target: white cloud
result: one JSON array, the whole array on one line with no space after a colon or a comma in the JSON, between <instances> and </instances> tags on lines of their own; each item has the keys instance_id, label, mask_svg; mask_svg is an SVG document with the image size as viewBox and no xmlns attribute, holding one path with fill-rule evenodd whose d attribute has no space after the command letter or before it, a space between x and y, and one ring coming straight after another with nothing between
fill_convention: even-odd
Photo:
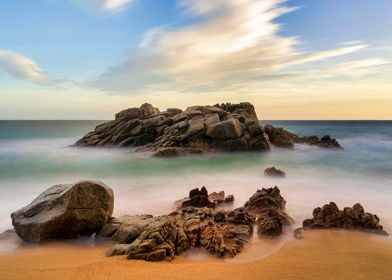
<instances>
[{"instance_id":1,"label":"white cloud","mask_svg":"<svg viewBox=\"0 0 392 280\"><path fill-rule=\"evenodd\" d=\"M346 71L355 69L372 67L381 66L389 64L392 64L392 61L390 61L380 58L371 58L369 59L355 60L339 64L336 66L335 71Z\"/></svg>"},{"instance_id":2,"label":"white cloud","mask_svg":"<svg viewBox=\"0 0 392 280\"><path fill-rule=\"evenodd\" d=\"M283 79L291 73L278 73L292 66L349 54L363 49L368 46L362 43L344 45L331 50L308 52L299 51L299 39L292 37L279 35L280 27L274 20L284 14L291 12L296 9L284 6L285 0L180 0L180 4L185 10L184 16L193 17L195 23L191 25L174 29L167 27L159 27L146 32L144 39L137 49L130 51L124 62L111 68L95 79L89 82L91 86L115 93L136 93L154 90L162 90L175 89L179 91L200 91L204 92L220 90L227 88L253 88L263 80L278 79Z\"/></svg>"},{"instance_id":3,"label":"white cloud","mask_svg":"<svg viewBox=\"0 0 392 280\"><path fill-rule=\"evenodd\" d=\"M49 76L41 69L39 67L35 61L30 58L16 52L7 50L0 50L0 72L4 72L16 78L40 84L51 84L56 80Z\"/></svg>"},{"instance_id":4,"label":"white cloud","mask_svg":"<svg viewBox=\"0 0 392 280\"><path fill-rule=\"evenodd\" d=\"M97 12L117 12L122 10L129 6L131 3L135 1L136 0L70 0L74 3L84 8Z\"/></svg>"}]
</instances>

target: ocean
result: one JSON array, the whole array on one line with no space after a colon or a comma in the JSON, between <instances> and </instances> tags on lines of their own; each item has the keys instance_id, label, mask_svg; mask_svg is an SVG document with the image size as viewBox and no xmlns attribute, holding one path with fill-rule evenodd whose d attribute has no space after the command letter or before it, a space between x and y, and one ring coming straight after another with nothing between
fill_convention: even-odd
<instances>
[{"instance_id":1,"label":"ocean","mask_svg":"<svg viewBox=\"0 0 392 280\"><path fill-rule=\"evenodd\" d=\"M296 221L296 225L300 226L304 218L311 217L313 208L332 201L336 202L340 208L360 202L368 212L377 213L387 231L392 232L392 122L386 121L263 121L262 124L272 124L301 135L322 135L329 134L341 143L343 150L331 150L299 144L292 150L274 148L271 152L199 155L167 159L151 157L142 153L134 153L128 149L100 148L78 148L69 146L103 121L0 121L0 232L12 227L10 213L31 202L36 196L49 187L56 184L77 182L82 179L100 179L115 190L115 216L126 214L164 214L173 210L173 202L188 195L189 189L204 186L211 192L222 190L235 196L234 207L240 206L259 188L278 185L287 202L287 211ZM288 173L285 179L268 178L263 175L264 168L274 165Z\"/></svg>"}]
</instances>

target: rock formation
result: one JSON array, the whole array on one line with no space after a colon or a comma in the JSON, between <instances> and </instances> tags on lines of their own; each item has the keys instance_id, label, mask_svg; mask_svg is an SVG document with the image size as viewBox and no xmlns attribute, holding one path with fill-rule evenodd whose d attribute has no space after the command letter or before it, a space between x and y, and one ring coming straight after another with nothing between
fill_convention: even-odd
<instances>
[{"instance_id":1,"label":"rock formation","mask_svg":"<svg viewBox=\"0 0 392 280\"><path fill-rule=\"evenodd\" d=\"M50 188L41 194L28 205L11 214L12 222L16 232L21 239L31 242L41 242L53 240L73 239L83 236L89 236L97 231L108 221L112 214L114 201L113 192L108 186L101 182L95 181L81 181L77 183L66 185L56 185Z\"/></svg>"},{"instance_id":2,"label":"rock formation","mask_svg":"<svg viewBox=\"0 0 392 280\"><path fill-rule=\"evenodd\" d=\"M274 177L285 177L286 175L287 174L283 171L279 169L275 168L275 166L267 168L264 171L265 176Z\"/></svg>"},{"instance_id":3,"label":"rock formation","mask_svg":"<svg viewBox=\"0 0 392 280\"><path fill-rule=\"evenodd\" d=\"M270 145L257 118L253 105L249 103L232 104L228 103L214 106L192 106L183 111L179 109L167 109L164 113L147 103L138 108L130 108L117 113L115 120L99 125L92 131L76 142L75 146L129 146L138 147L142 150L153 151L158 156L173 156L192 153L199 153L210 150L227 151L269 150Z\"/></svg>"},{"instance_id":4,"label":"rock formation","mask_svg":"<svg viewBox=\"0 0 392 280\"><path fill-rule=\"evenodd\" d=\"M89 181L82 181L75 184L53 186L39 196L29 205L11 214L15 231L23 240L31 242L43 242L53 240L59 240L89 236L94 233L96 242L112 242L117 243L107 252L107 256L126 255L128 259L139 259L149 261L171 260L191 247L200 247L217 256L234 256L240 252L253 235L253 229L256 225L258 235L273 237L281 235L285 226L295 223L285 211L286 201L282 196L278 187L258 189L242 207L231 210L220 209L216 206L222 203L234 201L233 195L225 196L223 191L209 194L205 187L191 190L188 198L181 200L176 211L168 215L156 216L148 215L124 216L117 218L111 217L113 209L113 191L101 182ZM375 215L364 211L363 207L359 204L339 210L335 203L331 203L314 209L312 219L308 219L303 222L304 229L325 228L334 228L357 229L383 234L387 234L379 223L379 218ZM299 229L294 232L297 238L301 237ZM0 238L13 233L11 231L0 235Z\"/></svg>"},{"instance_id":5,"label":"rock formation","mask_svg":"<svg viewBox=\"0 0 392 280\"><path fill-rule=\"evenodd\" d=\"M124 216L117 219L112 219L104 225L96 237L100 240L110 240L118 243L106 254L110 256L117 255L126 255L130 259L140 259L151 261L171 260L176 256L191 247L201 247L215 255L220 256L228 255L233 256L239 253L252 236L254 225L257 225L258 233L264 236L277 236L283 233L282 226L292 224L292 220L284 211L285 202L278 188L265 189L257 191L243 207L232 210L218 210L214 209L216 205L222 203L231 196L225 197L224 192L208 194L207 188L203 187L199 189L190 190L189 198L184 199L177 202L178 211L174 212L169 215L154 217L149 215L129 216Z\"/></svg>"},{"instance_id":6,"label":"rock formation","mask_svg":"<svg viewBox=\"0 0 392 280\"><path fill-rule=\"evenodd\" d=\"M203 207L214 208L218 205L225 203L232 203L234 200L234 196L232 195L225 196L225 192L223 191L210 193L209 195L207 190L204 186L199 190L198 188L191 190L188 197L179 200L175 202L176 209L179 210L183 208L191 206L194 207Z\"/></svg>"},{"instance_id":7,"label":"rock formation","mask_svg":"<svg viewBox=\"0 0 392 280\"><path fill-rule=\"evenodd\" d=\"M279 188L275 186L274 188L269 188L267 189L257 190L244 205L244 210L254 215L256 220L257 227L257 231L259 235L275 236L280 236L283 232L283 227L290 225L294 223L293 219L285 212L285 208L286 202L280 194Z\"/></svg>"},{"instance_id":8,"label":"rock formation","mask_svg":"<svg viewBox=\"0 0 392 280\"><path fill-rule=\"evenodd\" d=\"M334 202L330 202L330 203L323 206L322 208L318 207L313 210L313 219L307 219L303 221L303 227L306 229L323 229L332 228L355 229L386 235L388 234L383 230L383 226L379 224L379 218L374 214L365 212L361 204L357 203L352 207L346 207L342 210L339 210L338 206Z\"/></svg>"},{"instance_id":9,"label":"rock formation","mask_svg":"<svg viewBox=\"0 0 392 280\"><path fill-rule=\"evenodd\" d=\"M328 134L320 138L317 136L307 136L301 137L293 133L287 131L282 128L275 127L271 125L264 126L264 130L268 137L272 145L283 148L293 148L295 143L300 144L304 144L313 145L325 148L341 148L340 144L335 140L337 139L332 139Z\"/></svg>"}]
</instances>

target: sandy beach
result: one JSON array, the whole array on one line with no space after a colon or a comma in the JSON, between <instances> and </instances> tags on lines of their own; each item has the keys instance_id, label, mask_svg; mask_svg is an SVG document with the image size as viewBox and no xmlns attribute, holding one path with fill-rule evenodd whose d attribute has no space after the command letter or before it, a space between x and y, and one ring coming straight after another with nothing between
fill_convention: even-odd
<instances>
[{"instance_id":1,"label":"sandy beach","mask_svg":"<svg viewBox=\"0 0 392 280\"><path fill-rule=\"evenodd\" d=\"M280 250L262 259L246 263L234 263L219 259L211 258L196 261L187 259L184 255L171 262L151 263L143 261L127 260L123 257L104 257L108 246L88 247L79 247L75 245L63 244L44 245L39 247L23 248L0 256L0 279L12 279L102 279L390 279L392 272L392 238L356 232L338 231L305 231L302 240L291 239L285 242ZM241 254L248 254L246 250Z\"/></svg>"}]
</instances>

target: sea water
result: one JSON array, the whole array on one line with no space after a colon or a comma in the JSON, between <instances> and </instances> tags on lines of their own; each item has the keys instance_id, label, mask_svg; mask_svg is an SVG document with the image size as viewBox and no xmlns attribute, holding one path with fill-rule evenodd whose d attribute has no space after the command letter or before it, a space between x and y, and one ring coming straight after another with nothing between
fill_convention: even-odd
<instances>
[{"instance_id":1,"label":"sea water","mask_svg":"<svg viewBox=\"0 0 392 280\"><path fill-rule=\"evenodd\" d=\"M337 139L344 149L336 150L297 144L293 150L274 148L268 153L257 152L247 153L198 155L174 158L152 158L149 154L135 153L129 149L101 148L78 148L70 145L103 121L0 121L0 232L12 227L10 216L12 212L26 205L47 188L55 184L76 182L82 179L95 179L103 181L115 191L115 204L114 215L131 214L164 214L173 210L173 202L188 195L189 189L204 186L211 192L223 190L228 194L234 194L235 200L233 207L241 206L258 188L278 186L287 202L286 210L296 221L296 226L300 226L303 219L311 216L313 208L332 201L336 202L340 208L360 202L368 212L377 213L387 231L392 232L392 122L384 121L264 121L263 124L270 123L300 135L322 135L329 134ZM269 178L264 176L264 169L270 166L275 166L285 171L287 175L285 179Z\"/></svg>"}]
</instances>

